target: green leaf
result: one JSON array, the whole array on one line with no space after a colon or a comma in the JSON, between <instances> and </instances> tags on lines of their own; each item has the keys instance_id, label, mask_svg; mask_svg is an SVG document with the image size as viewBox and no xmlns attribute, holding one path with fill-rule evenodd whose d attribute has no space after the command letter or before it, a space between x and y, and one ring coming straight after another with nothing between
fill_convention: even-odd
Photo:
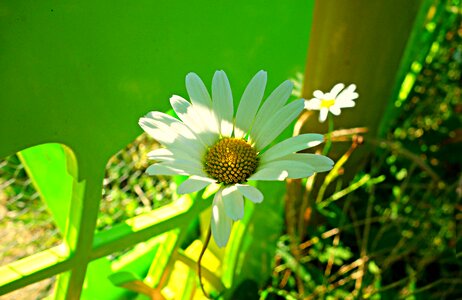
<instances>
[{"instance_id":1,"label":"green leaf","mask_svg":"<svg viewBox=\"0 0 462 300\"><path fill-rule=\"evenodd\" d=\"M18 155L26 170L35 188L39 193L41 197L46 203L53 216L53 218L61 232L64 233L66 225L66 219L69 212L70 204L72 196L72 186L76 176L75 169L71 166L75 161L70 150L66 150L64 145L54 144L46 144L33 147L24 150L18 153ZM69 164L71 171L67 168Z\"/></svg>"}]
</instances>

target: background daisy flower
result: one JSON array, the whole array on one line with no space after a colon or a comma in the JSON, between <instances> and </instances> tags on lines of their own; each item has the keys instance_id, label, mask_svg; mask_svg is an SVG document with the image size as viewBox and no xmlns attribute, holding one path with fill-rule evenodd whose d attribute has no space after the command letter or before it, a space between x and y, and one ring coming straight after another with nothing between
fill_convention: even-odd
<instances>
[{"instance_id":1,"label":"background daisy flower","mask_svg":"<svg viewBox=\"0 0 462 300\"><path fill-rule=\"evenodd\" d=\"M330 92L324 94L321 90L316 90L313 94L315 98L310 99L305 101L305 109L312 110L320 110L319 121L323 123L326 119L329 111L336 116L341 114L341 108L345 108L354 107L355 103L353 100L358 98L359 94L355 92L356 85L352 84L344 89L345 85L342 83L338 83L332 88Z\"/></svg>"},{"instance_id":2,"label":"background daisy flower","mask_svg":"<svg viewBox=\"0 0 462 300\"><path fill-rule=\"evenodd\" d=\"M169 101L180 120L161 112L151 112L139 120L140 127L165 147L148 153L148 158L158 161L146 169L149 175L184 175L191 176L178 187L178 193L185 194L201 190L210 185L214 185L218 190L213 199L211 227L212 234L218 246L222 247L226 245L229 238L233 221L240 220L244 214L244 197L255 203L263 202L263 195L257 188L247 183L255 181L280 181L289 178L303 178L318 172L328 171L333 167L333 161L326 156L296 152L318 145L324 140L321 134L305 134L289 138L265 150L268 146L299 114L304 109L304 99L299 99L286 104L293 87L291 81L285 81L275 89L261 106L267 79L267 73L261 70L253 77L242 95L236 114L234 114L233 97L228 79L224 71L216 71L212 81L212 96L196 73L189 73L186 77L186 86L190 102L175 94Z\"/></svg>"}]
</instances>

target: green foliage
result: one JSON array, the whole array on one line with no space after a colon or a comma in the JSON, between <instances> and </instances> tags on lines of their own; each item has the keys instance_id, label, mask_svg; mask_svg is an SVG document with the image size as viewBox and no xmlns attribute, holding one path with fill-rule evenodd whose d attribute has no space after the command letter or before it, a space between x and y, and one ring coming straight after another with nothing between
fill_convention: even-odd
<instances>
[{"instance_id":1,"label":"green foliage","mask_svg":"<svg viewBox=\"0 0 462 300\"><path fill-rule=\"evenodd\" d=\"M149 176L143 171L148 167L149 163L147 157L147 153L157 148L159 145L144 133L110 159L106 168L106 174L103 184L103 196L97 223L97 230L102 230L107 229L130 218L150 211L172 202L174 199L174 190L176 186L169 178L160 176L156 177Z\"/></svg>"},{"instance_id":2,"label":"green foliage","mask_svg":"<svg viewBox=\"0 0 462 300\"><path fill-rule=\"evenodd\" d=\"M270 286L261 294L263 299L276 299L275 294L286 299L455 299L461 296L462 263L456 249L462 242L456 222L460 217L460 174L462 167L460 129L462 123L461 108L462 33L461 12L457 1L448 1L429 8L441 10L428 22L437 24L432 29L434 39L426 40L433 46L421 48L417 55L423 59L421 67L411 70L415 80L405 82L407 93L400 93L399 109L384 139L365 139L365 143L373 144L379 149L369 158L365 167L343 188L343 165L354 156L357 146L351 148L352 152L339 159L330 174L325 177L317 195L311 192L312 202L309 212L308 235L301 240L287 227L288 235L282 237L278 245L275 274ZM297 205L293 199L291 205Z\"/></svg>"}]
</instances>

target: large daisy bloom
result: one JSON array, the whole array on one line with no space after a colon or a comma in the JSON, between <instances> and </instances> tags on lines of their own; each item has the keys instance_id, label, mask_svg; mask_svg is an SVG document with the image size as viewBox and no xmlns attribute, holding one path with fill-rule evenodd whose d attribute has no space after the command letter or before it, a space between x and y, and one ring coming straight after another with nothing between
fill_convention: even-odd
<instances>
[{"instance_id":1,"label":"large daisy bloom","mask_svg":"<svg viewBox=\"0 0 462 300\"><path fill-rule=\"evenodd\" d=\"M358 98L359 94L355 92L356 86L357 85L351 84L346 89L344 83L338 83L332 88L330 92L324 94L321 90L316 90L313 94L315 98L310 99L305 101L305 109L312 110L320 110L319 119L320 122L324 122L326 119L329 111L336 116L341 114L341 108L345 108L354 107L355 103L353 100Z\"/></svg>"},{"instance_id":2,"label":"large daisy bloom","mask_svg":"<svg viewBox=\"0 0 462 300\"><path fill-rule=\"evenodd\" d=\"M211 227L213 236L218 246L222 247L227 244L233 222L241 219L244 214L244 197L255 203L263 202L263 194L249 183L256 181L281 181L287 178L303 178L318 172L328 171L333 167L333 161L326 156L297 152L324 142L321 134L305 134L289 138L267 149L269 144L300 114L304 107L304 100L300 99L286 104L293 87L291 81L285 81L274 90L260 106L264 95L267 78L266 72L260 71L252 79L246 88L240 100L236 114L234 114L233 97L228 79L224 71L217 71L213 76L211 96L200 78L194 73L189 73L186 77L186 86L190 101L175 95L169 100L179 120L161 112L151 112L139 120L140 126L150 135L162 144L165 148L156 149L148 154L149 158L157 161L145 171L150 175L185 175L190 177L178 187L178 194L186 194L201 190L210 185L214 185L218 189L213 198Z\"/></svg>"}]
</instances>

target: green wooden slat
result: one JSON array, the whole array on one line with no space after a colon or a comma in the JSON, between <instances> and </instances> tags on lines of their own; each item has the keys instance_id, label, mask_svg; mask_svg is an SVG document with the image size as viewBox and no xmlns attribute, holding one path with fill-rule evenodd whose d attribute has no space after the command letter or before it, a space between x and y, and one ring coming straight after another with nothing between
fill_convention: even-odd
<instances>
[{"instance_id":1,"label":"green wooden slat","mask_svg":"<svg viewBox=\"0 0 462 300\"><path fill-rule=\"evenodd\" d=\"M115 259L114 258L104 257L94 260L88 265L88 269L86 275L84 288L81 295L82 299L96 299L101 300L124 299L134 295L126 290L115 286L111 281L111 275L118 272L129 272L141 278L145 275L149 266L153 258L159 250L160 245L165 241L166 234L162 234L154 237L145 242L134 245L132 249Z\"/></svg>"},{"instance_id":2,"label":"green wooden slat","mask_svg":"<svg viewBox=\"0 0 462 300\"><path fill-rule=\"evenodd\" d=\"M199 212L205 209L208 205L206 201L198 201L193 204L192 200L188 197L184 197L181 203L175 203L146 214L128 220L122 224L117 225L109 230L98 233L95 237L93 248L91 255L92 259L102 257L114 252L128 247L157 235L164 233L175 228L180 224L189 224L197 216ZM190 210L185 209L190 207Z\"/></svg>"},{"instance_id":3,"label":"green wooden slat","mask_svg":"<svg viewBox=\"0 0 462 300\"><path fill-rule=\"evenodd\" d=\"M136 244L169 231L174 228L179 224L188 224L203 210L208 206L207 201L193 201L189 196L185 196L176 202L148 213L130 219L121 224L117 225L110 229L96 234L94 239L93 250L89 252L88 260L94 260L135 245ZM28 257L0 268L0 295L13 290L18 287L35 282L69 269L76 264L70 260L65 260L66 254L64 246L58 246L44 251ZM21 270L22 276L12 270ZM60 263L57 268L53 266L54 263ZM57 256L61 259L57 261ZM64 270L63 266L68 266ZM58 286L58 290L63 289ZM40 259L44 259L43 263Z\"/></svg>"},{"instance_id":4,"label":"green wooden slat","mask_svg":"<svg viewBox=\"0 0 462 300\"><path fill-rule=\"evenodd\" d=\"M80 298L80 293L83 283L88 262L88 255L91 250L91 244L93 239L100 198L101 191L94 186L86 187L86 182L74 183L70 213L66 225L65 240L69 246L73 261L72 268L64 274L59 276L56 284L57 290L62 292L56 294L56 299L76 299Z\"/></svg>"},{"instance_id":5,"label":"green wooden slat","mask_svg":"<svg viewBox=\"0 0 462 300\"><path fill-rule=\"evenodd\" d=\"M16 261L4 266L0 267L0 295L8 293L14 290L32 283L42 280L60 273L69 268L72 263L72 258L68 258L69 253L64 245L60 245L27 257L21 260Z\"/></svg>"},{"instance_id":6,"label":"green wooden slat","mask_svg":"<svg viewBox=\"0 0 462 300\"><path fill-rule=\"evenodd\" d=\"M65 230L67 217L69 213L72 191L72 183L73 179L72 174L69 174L66 163L66 153L63 147L59 144L44 144L21 151L18 155L28 174L35 188L47 205L59 230L63 234Z\"/></svg>"}]
</instances>

